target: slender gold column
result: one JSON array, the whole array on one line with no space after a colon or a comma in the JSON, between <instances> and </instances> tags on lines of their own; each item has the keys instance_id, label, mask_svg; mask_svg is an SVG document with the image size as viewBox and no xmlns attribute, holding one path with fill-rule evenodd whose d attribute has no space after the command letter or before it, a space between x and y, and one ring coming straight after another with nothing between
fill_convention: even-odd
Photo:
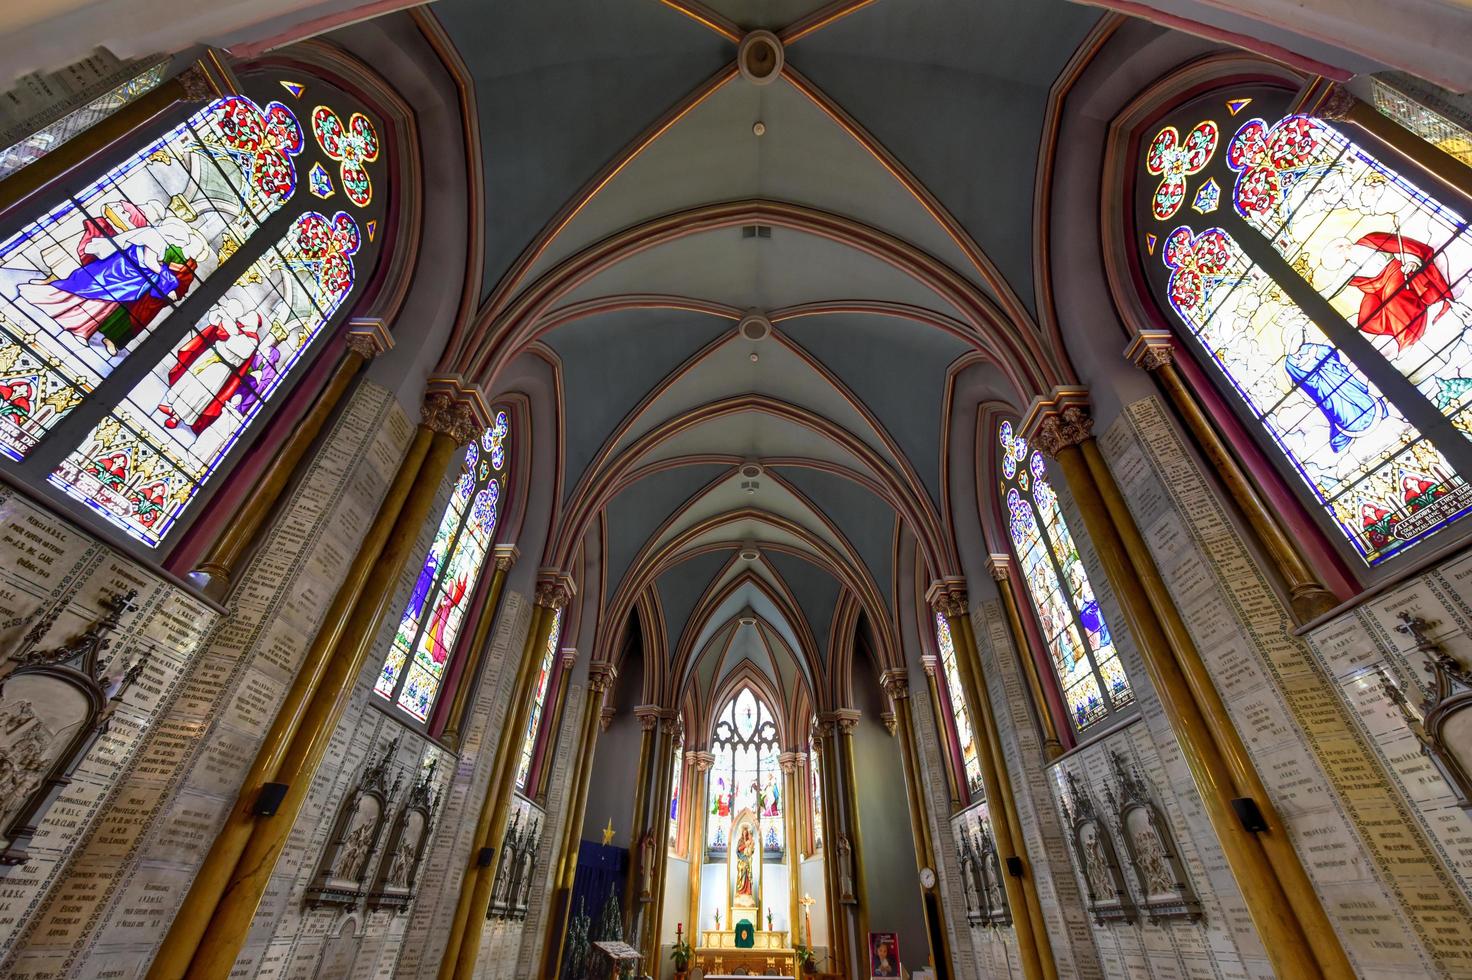
<instances>
[{"instance_id":1,"label":"slender gold column","mask_svg":"<svg viewBox=\"0 0 1472 980\"><path fill-rule=\"evenodd\" d=\"M662 976L663 964L659 955L659 936L667 873L668 848L667 809L670 799L674 749L679 736L679 722L673 711L665 709L661 715L655 765L653 794L648 804L649 822L646 832L653 840L652 854L654 861L650 897L644 908L641 920L646 972L652 973L656 980Z\"/></svg>"},{"instance_id":2,"label":"slender gold column","mask_svg":"<svg viewBox=\"0 0 1472 980\"><path fill-rule=\"evenodd\" d=\"M858 940L860 946L866 943L870 925L867 886L864 871L864 856L857 791L856 766L853 745L853 730L861 716L857 709L841 709L834 712L837 729L835 739L842 777L845 805L852 855L854 886L857 900Z\"/></svg>"},{"instance_id":3,"label":"slender gold column","mask_svg":"<svg viewBox=\"0 0 1472 980\"><path fill-rule=\"evenodd\" d=\"M560 970L571 912L571 901L586 814L586 802L601 724L602 704L617 675L616 667L607 663L592 663L589 668L589 679L577 750L578 765L573 780L568 816L555 866L556 884L550 903L541 974L545 977L556 977Z\"/></svg>"},{"instance_id":4,"label":"slender gold column","mask_svg":"<svg viewBox=\"0 0 1472 980\"><path fill-rule=\"evenodd\" d=\"M987 810L999 848L1004 840L1011 855L1022 862L1024 873L1019 877L1004 875L1004 884L1014 884L1017 902L1011 890L1008 896L1021 949L1024 931L1019 927L1025 918L1027 938L1032 947L1038 974L1044 980L1056 980L1057 974L1046 923L1043 916L1012 790L1010 777L1001 747L1000 734L982 671L979 649L971 624L964 581L951 580L933 584L928 596L946 618L954 640L960 643L957 660L968 702L972 708L971 721L986 792ZM1023 956L1024 973L1029 958Z\"/></svg>"},{"instance_id":5,"label":"slender gold column","mask_svg":"<svg viewBox=\"0 0 1472 980\"><path fill-rule=\"evenodd\" d=\"M1269 828L1254 838L1266 855L1268 868L1275 876L1324 976L1350 978L1355 974L1310 879L1234 724L1119 490L1093 438L1079 445L1095 485L1103 498L1148 601L1158 615L1170 649L1240 794L1255 800Z\"/></svg>"},{"instance_id":6,"label":"slender gold column","mask_svg":"<svg viewBox=\"0 0 1472 980\"><path fill-rule=\"evenodd\" d=\"M933 717L938 737L938 743L943 759L943 768L947 784L952 813L961 807L961 800L965 797L957 781L964 775L958 775L952 762L951 748L948 725L940 696L940 686L939 674L941 667L938 657L928 654L921 657L930 696Z\"/></svg>"},{"instance_id":7,"label":"slender gold column","mask_svg":"<svg viewBox=\"0 0 1472 980\"><path fill-rule=\"evenodd\" d=\"M705 848L707 803L709 796L709 775L714 763L714 754L703 750L687 753L687 759L691 768L691 775L687 782L692 808L689 829L688 852L690 860L690 884L689 909L687 923L688 941L692 947L700 946L700 904L703 868L706 852Z\"/></svg>"},{"instance_id":8,"label":"slender gold column","mask_svg":"<svg viewBox=\"0 0 1472 980\"><path fill-rule=\"evenodd\" d=\"M543 747L534 787L529 787L528 796L543 804L547 796L552 769L551 760L556 750L560 729L568 695L569 681L577 659L577 650L568 646L560 650L560 669L557 675L556 701L551 711L544 712L543 726L547 734L547 741Z\"/></svg>"},{"instance_id":9,"label":"slender gold column","mask_svg":"<svg viewBox=\"0 0 1472 980\"><path fill-rule=\"evenodd\" d=\"M3 212L32 193L60 177L94 154L121 138L178 102L202 102L224 93L227 84L217 71L206 71L207 58L203 58L187 70L134 100L0 182L0 212Z\"/></svg>"},{"instance_id":10,"label":"slender gold column","mask_svg":"<svg viewBox=\"0 0 1472 980\"><path fill-rule=\"evenodd\" d=\"M469 980L474 971L483 932L482 926L489 907L496 868L503 855L501 846L508 821L522 744L530 716L535 675L557 619L556 611L564 608L575 592L570 575L547 571L541 574L536 587L536 614L522 653L517 683L496 748L492 779L488 784L480 822L485 826L469 856L473 862L484 848L495 854L488 865L474 864L467 873L450 938L456 940L455 931L459 929L458 943L448 947L439 972L439 980Z\"/></svg>"},{"instance_id":11,"label":"slender gold column","mask_svg":"<svg viewBox=\"0 0 1472 980\"><path fill-rule=\"evenodd\" d=\"M916 843L917 870L936 867L936 851L924 801L923 778L919 753L914 737L913 716L909 694L909 674L905 669L891 669L884 672L881 681L891 701L895 717L895 733L899 743L909 802L912 830ZM921 901L925 919L940 938L941 948L931 950L932 962L944 964L944 974L948 977L956 977L946 926L944 898L938 889L925 889L930 892L934 901L934 917L930 905Z\"/></svg>"},{"instance_id":12,"label":"slender gold column","mask_svg":"<svg viewBox=\"0 0 1472 980\"><path fill-rule=\"evenodd\" d=\"M461 726L477 685L477 675L489 641L491 630L499 614L501 601L507 576L519 555L519 550L513 543L494 546L492 577L484 604L466 655L459 682L456 687L441 739L458 751L462 737Z\"/></svg>"},{"instance_id":13,"label":"slender gold column","mask_svg":"<svg viewBox=\"0 0 1472 980\"><path fill-rule=\"evenodd\" d=\"M1409 131L1368 104L1355 97L1340 85L1333 83L1317 106L1304 106L1305 110L1326 120L1349 122L1383 141L1432 176L1465 197L1472 197L1472 169L1413 132Z\"/></svg>"},{"instance_id":14,"label":"slender gold column","mask_svg":"<svg viewBox=\"0 0 1472 980\"><path fill-rule=\"evenodd\" d=\"M1329 612L1338 605L1339 599L1322 584L1211 422L1173 364L1173 343L1169 331L1141 331L1124 351L1134 363L1152 374L1160 384L1206 459L1215 470L1228 494L1242 513L1288 590L1291 608L1300 622L1307 622Z\"/></svg>"},{"instance_id":15,"label":"slender gold column","mask_svg":"<svg viewBox=\"0 0 1472 980\"><path fill-rule=\"evenodd\" d=\"M1118 600L1154 686L1265 949L1278 977L1311 978L1324 975L1301 925L1258 840L1246 831L1229 805L1237 791L1229 769L1173 655L1166 634L1156 616L1081 447L1091 441L1092 421L1083 405L1069 404L1061 410L1044 414L1033 442L1058 462Z\"/></svg>"},{"instance_id":16,"label":"slender gold column","mask_svg":"<svg viewBox=\"0 0 1472 980\"><path fill-rule=\"evenodd\" d=\"M815 746L819 747L821 762L820 776L823 784L824 806L823 810L825 883L828 902L830 972L846 975L849 931L845 906L840 886L841 863L840 836L845 836L840 815L842 803L838 773L839 764L836 743L836 727L831 713L820 713L817 721Z\"/></svg>"},{"instance_id":17,"label":"slender gold column","mask_svg":"<svg viewBox=\"0 0 1472 980\"><path fill-rule=\"evenodd\" d=\"M1051 761L1057 759L1064 751L1049 704L1044 693L1036 665L1010 582L1011 563L1010 556L1003 554L989 555L988 565L1002 601L1014 647L1028 685L1036 718L1040 731L1045 759Z\"/></svg>"},{"instance_id":18,"label":"slender gold column","mask_svg":"<svg viewBox=\"0 0 1472 980\"><path fill-rule=\"evenodd\" d=\"M645 810L652 788L649 784L652 778L651 760L657 747L657 731L660 708L656 705L647 704L634 707L634 713L641 727L640 747L635 773L635 794L631 816L629 844L630 858L625 891L624 932L627 942L638 920L637 915L642 837L645 831Z\"/></svg>"},{"instance_id":19,"label":"slender gold column","mask_svg":"<svg viewBox=\"0 0 1472 980\"><path fill-rule=\"evenodd\" d=\"M416 451L425 434L432 433L413 480L372 559L350 615L340 620L329 619L306 659L313 671L321 659L326 661L276 770L274 781L287 783L288 789L276 813L268 819L255 819L250 823L228 877L185 975L191 978L214 978L228 975L249 930L258 904L291 831L396 587L398 578L428 516L451 459L463 444L482 430L487 412L478 398L465 399L436 389L426 397L425 420L415 441ZM229 821L218 843L233 848L242 835ZM323 633L330 634L330 650L316 651Z\"/></svg>"},{"instance_id":20,"label":"slender gold column","mask_svg":"<svg viewBox=\"0 0 1472 980\"><path fill-rule=\"evenodd\" d=\"M778 762L783 774L783 809L785 844L789 867L789 945L801 941L798 914L798 896L800 892L800 848L797 837L796 803L798 799L797 788L797 778L802 760L801 753L790 751L779 755Z\"/></svg>"},{"instance_id":21,"label":"slender gold column","mask_svg":"<svg viewBox=\"0 0 1472 980\"><path fill-rule=\"evenodd\" d=\"M325 426L350 384L364 364L393 346L393 340L380 321L355 321L345 335L346 351L334 372L308 411L293 429L196 569L196 573L208 576L203 590L214 599L221 599L232 586L238 564L259 538L260 533L304 457Z\"/></svg>"}]
</instances>

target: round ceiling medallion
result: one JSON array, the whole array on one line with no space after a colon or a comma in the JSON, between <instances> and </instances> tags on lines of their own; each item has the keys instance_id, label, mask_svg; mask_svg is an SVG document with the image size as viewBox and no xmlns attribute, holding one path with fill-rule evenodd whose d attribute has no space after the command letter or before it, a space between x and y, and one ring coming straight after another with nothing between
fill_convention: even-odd
<instances>
[{"instance_id":1,"label":"round ceiling medallion","mask_svg":"<svg viewBox=\"0 0 1472 980\"><path fill-rule=\"evenodd\" d=\"M740 470L740 475L746 479L754 479L762 475L763 470L760 465L753 463L747 463L742 466Z\"/></svg>"},{"instance_id":2,"label":"round ceiling medallion","mask_svg":"<svg viewBox=\"0 0 1472 980\"><path fill-rule=\"evenodd\" d=\"M782 43L775 34L767 30L756 30L747 34L740 43L737 54L737 61L741 75L753 84L762 85L770 83L780 74L785 58Z\"/></svg>"},{"instance_id":3,"label":"round ceiling medallion","mask_svg":"<svg viewBox=\"0 0 1472 980\"><path fill-rule=\"evenodd\" d=\"M768 337L772 330L772 324L767 317L752 310L738 323L738 329L742 337L750 341L761 341Z\"/></svg>"}]
</instances>

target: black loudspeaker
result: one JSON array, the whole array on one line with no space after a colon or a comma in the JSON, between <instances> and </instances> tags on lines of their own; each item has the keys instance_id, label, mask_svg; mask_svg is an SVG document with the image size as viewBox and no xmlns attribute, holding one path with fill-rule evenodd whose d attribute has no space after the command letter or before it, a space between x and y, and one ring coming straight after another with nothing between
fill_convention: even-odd
<instances>
[{"instance_id":1,"label":"black loudspeaker","mask_svg":"<svg viewBox=\"0 0 1472 980\"><path fill-rule=\"evenodd\" d=\"M1024 865L1022 859L1017 856L1011 856L1006 859L1007 871L1009 875L1016 878L1020 878L1024 877Z\"/></svg>"},{"instance_id":2,"label":"black loudspeaker","mask_svg":"<svg viewBox=\"0 0 1472 980\"><path fill-rule=\"evenodd\" d=\"M495 849L492 847L483 847L479 849L477 856L477 866L482 868L486 867L490 867L494 859Z\"/></svg>"},{"instance_id":3,"label":"black loudspeaker","mask_svg":"<svg viewBox=\"0 0 1472 980\"><path fill-rule=\"evenodd\" d=\"M1232 807L1244 829L1251 833L1258 833L1265 832L1269 829L1265 819L1255 800L1249 797L1233 798L1231 802Z\"/></svg>"},{"instance_id":4,"label":"black loudspeaker","mask_svg":"<svg viewBox=\"0 0 1472 980\"><path fill-rule=\"evenodd\" d=\"M262 785L252 809L253 814L259 816L272 816L276 814L289 788L286 783L267 782Z\"/></svg>"}]
</instances>

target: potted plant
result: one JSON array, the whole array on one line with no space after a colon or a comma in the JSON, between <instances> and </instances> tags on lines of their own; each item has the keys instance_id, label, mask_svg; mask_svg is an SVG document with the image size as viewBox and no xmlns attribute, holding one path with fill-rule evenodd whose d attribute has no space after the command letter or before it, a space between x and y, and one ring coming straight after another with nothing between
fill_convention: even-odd
<instances>
[{"instance_id":1,"label":"potted plant","mask_svg":"<svg viewBox=\"0 0 1472 980\"><path fill-rule=\"evenodd\" d=\"M682 936L682 924L677 926L677 934L675 942L671 946L670 954L675 968L675 980L684 980L688 975L689 962L692 956L692 949Z\"/></svg>"},{"instance_id":2,"label":"potted plant","mask_svg":"<svg viewBox=\"0 0 1472 980\"><path fill-rule=\"evenodd\" d=\"M796 959L804 974L815 974L817 970L816 956L812 948L799 943L794 946Z\"/></svg>"}]
</instances>

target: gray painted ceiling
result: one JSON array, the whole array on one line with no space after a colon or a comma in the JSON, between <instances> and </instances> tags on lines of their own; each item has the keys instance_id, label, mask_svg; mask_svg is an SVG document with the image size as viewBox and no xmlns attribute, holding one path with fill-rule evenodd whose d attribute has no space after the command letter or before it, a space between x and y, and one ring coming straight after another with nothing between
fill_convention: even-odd
<instances>
[{"instance_id":1,"label":"gray painted ceiling","mask_svg":"<svg viewBox=\"0 0 1472 980\"><path fill-rule=\"evenodd\" d=\"M827 5L828 0L711 0L706 5L744 28L752 29L756 28L777 29L795 21Z\"/></svg>"},{"instance_id":2,"label":"gray painted ceiling","mask_svg":"<svg viewBox=\"0 0 1472 980\"><path fill-rule=\"evenodd\" d=\"M889 505L865 488L851 480L816 469L796 466L776 467L779 475L811 500L821 501L825 513L838 527L859 554L870 576L886 599L892 601L893 538L895 526L895 515Z\"/></svg>"},{"instance_id":3,"label":"gray painted ceiling","mask_svg":"<svg viewBox=\"0 0 1472 980\"><path fill-rule=\"evenodd\" d=\"M804 559L781 553L772 553L765 557L780 574L795 597L818 647L815 653L821 659L827 659L828 635L840 589L839 583L827 571Z\"/></svg>"},{"instance_id":4,"label":"gray painted ceiling","mask_svg":"<svg viewBox=\"0 0 1472 980\"><path fill-rule=\"evenodd\" d=\"M705 464L687 466L658 473L638 482L615 497L606 507L608 544L607 573L608 595L615 593L635 556L660 524L703 487L728 469L720 465Z\"/></svg>"},{"instance_id":5,"label":"gray painted ceiling","mask_svg":"<svg viewBox=\"0 0 1472 980\"><path fill-rule=\"evenodd\" d=\"M669 654L673 655L684 633L692 611L721 568L731 557L731 551L718 551L697 556L676 565L661 576L656 583L662 606L667 629Z\"/></svg>"}]
</instances>

